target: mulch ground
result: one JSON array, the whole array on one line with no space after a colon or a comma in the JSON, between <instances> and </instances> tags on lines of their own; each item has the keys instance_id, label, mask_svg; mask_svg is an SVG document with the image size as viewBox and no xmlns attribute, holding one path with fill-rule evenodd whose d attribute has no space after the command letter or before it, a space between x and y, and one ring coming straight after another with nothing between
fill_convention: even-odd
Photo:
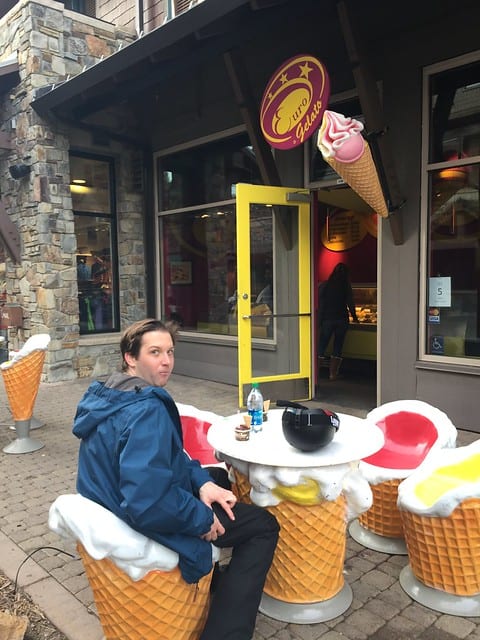
<instances>
[{"instance_id":1,"label":"mulch ground","mask_svg":"<svg viewBox=\"0 0 480 640\"><path fill-rule=\"evenodd\" d=\"M15 590L14 582L8 579L5 575L0 573L0 612L18 616L25 616L28 620L28 625L27 630L24 636L24 640L68 640L46 617L29 596L20 589Z\"/></svg>"}]
</instances>

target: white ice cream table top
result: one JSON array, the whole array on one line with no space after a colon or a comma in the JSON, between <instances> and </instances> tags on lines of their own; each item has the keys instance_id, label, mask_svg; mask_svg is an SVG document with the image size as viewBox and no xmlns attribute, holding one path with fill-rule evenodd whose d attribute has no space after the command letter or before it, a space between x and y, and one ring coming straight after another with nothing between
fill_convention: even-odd
<instances>
[{"instance_id":1,"label":"white ice cream table top","mask_svg":"<svg viewBox=\"0 0 480 640\"><path fill-rule=\"evenodd\" d=\"M340 426L331 443L315 452L302 452L291 446L284 437L282 429L282 419L283 409L273 409L268 412L268 420L264 422L262 431L256 433L252 432L248 441L236 441L234 427L243 423L243 414L241 413L226 417L212 424L207 433L208 442L217 451L233 458L256 464L291 467L318 467L343 464L364 458L378 451L384 445L384 436L382 430L373 422L343 413L337 413L340 420Z\"/></svg>"}]
</instances>

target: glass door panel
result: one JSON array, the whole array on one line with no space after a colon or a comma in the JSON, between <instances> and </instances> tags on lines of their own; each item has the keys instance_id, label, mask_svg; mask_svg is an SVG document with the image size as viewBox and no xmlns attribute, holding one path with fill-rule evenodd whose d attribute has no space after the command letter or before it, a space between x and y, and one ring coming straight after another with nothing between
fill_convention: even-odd
<instances>
[{"instance_id":1,"label":"glass door panel","mask_svg":"<svg viewBox=\"0 0 480 640\"><path fill-rule=\"evenodd\" d=\"M308 192L284 188L237 184L237 253L239 364L239 405L244 406L253 380L259 382L264 398L274 401L278 399L299 400L311 397L311 320L310 297L310 201Z\"/></svg>"}]
</instances>

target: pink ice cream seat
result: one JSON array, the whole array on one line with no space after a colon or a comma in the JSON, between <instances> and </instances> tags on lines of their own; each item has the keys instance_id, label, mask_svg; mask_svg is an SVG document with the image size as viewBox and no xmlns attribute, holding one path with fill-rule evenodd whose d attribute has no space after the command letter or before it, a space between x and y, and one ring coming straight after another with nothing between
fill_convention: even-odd
<instances>
[{"instance_id":1,"label":"pink ice cream seat","mask_svg":"<svg viewBox=\"0 0 480 640\"><path fill-rule=\"evenodd\" d=\"M374 454L364 459L367 463L380 467L395 469L408 469L413 470L421 464L438 438L438 432L433 422L425 416L409 411L398 411L376 421L377 426L383 431L385 438L384 447Z\"/></svg>"},{"instance_id":2,"label":"pink ice cream seat","mask_svg":"<svg viewBox=\"0 0 480 640\"><path fill-rule=\"evenodd\" d=\"M350 533L355 540L367 547L382 552L406 555L403 526L401 516L397 507L398 489L400 482L412 474L436 449L455 447L457 433L456 429L446 414L425 402L414 400L403 400L386 403L369 412L367 419L372 420L384 432L385 444L379 451L361 461L359 467L371 486L373 497L373 503L370 509L361 515L349 528Z\"/></svg>"}]
</instances>

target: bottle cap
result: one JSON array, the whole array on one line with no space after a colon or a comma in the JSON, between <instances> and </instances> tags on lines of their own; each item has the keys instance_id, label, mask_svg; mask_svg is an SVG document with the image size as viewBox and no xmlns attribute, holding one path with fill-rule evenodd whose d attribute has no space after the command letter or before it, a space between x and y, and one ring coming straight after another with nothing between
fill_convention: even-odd
<instances>
[{"instance_id":1,"label":"bottle cap","mask_svg":"<svg viewBox=\"0 0 480 640\"><path fill-rule=\"evenodd\" d=\"M259 383L257 382L253 382L252 385L253 388L257 388L259 387Z\"/></svg>"}]
</instances>

